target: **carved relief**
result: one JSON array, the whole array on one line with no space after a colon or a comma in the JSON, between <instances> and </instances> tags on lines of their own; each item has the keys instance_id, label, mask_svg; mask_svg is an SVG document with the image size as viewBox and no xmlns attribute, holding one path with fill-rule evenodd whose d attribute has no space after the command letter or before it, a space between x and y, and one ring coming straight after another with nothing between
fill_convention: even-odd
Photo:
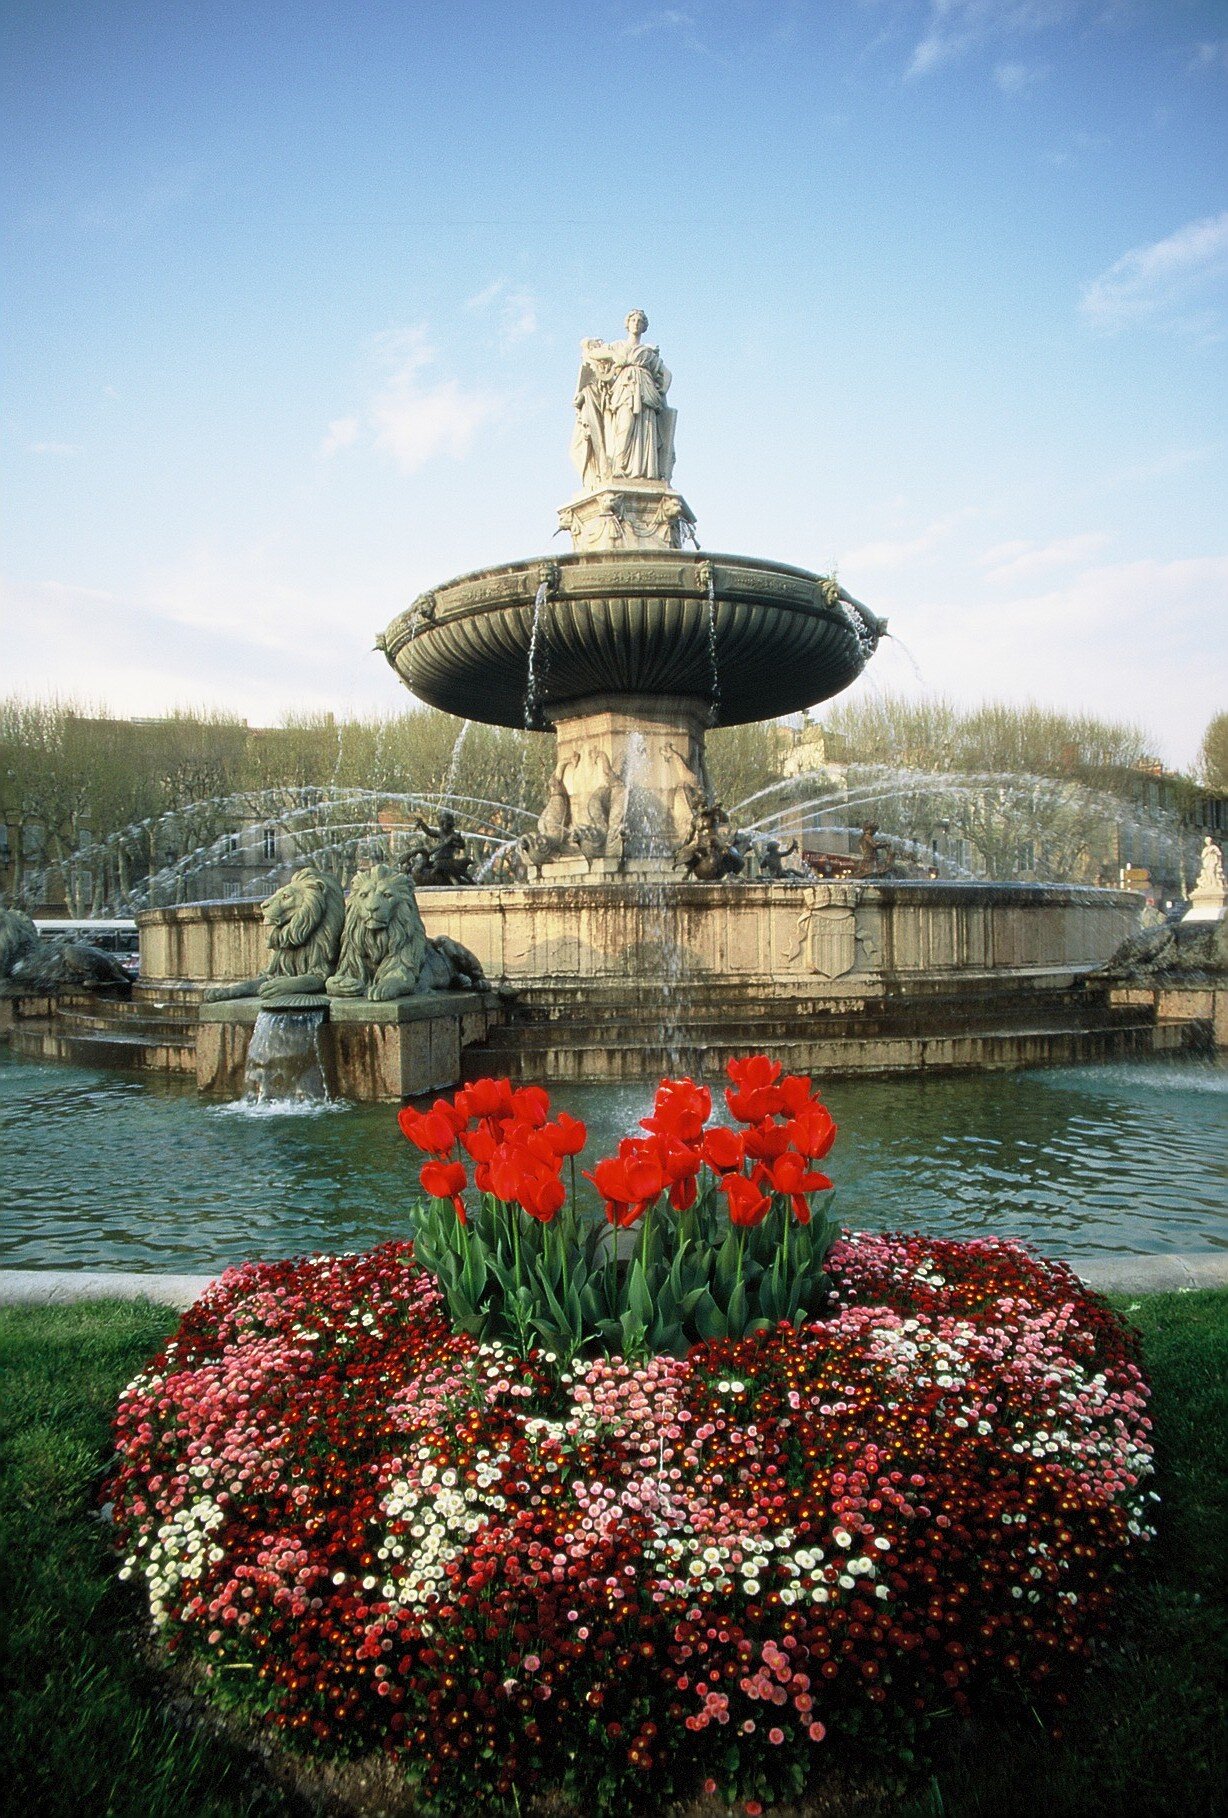
<instances>
[{"instance_id":1,"label":"carved relief","mask_svg":"<svg viewBox=\"0 0 1228 1818\"><path fill-rule=\"evenodd\" d=\"M854 911L848 905L831 903L824 905L816 905L811 913L809 933L812 970L821 977L829 980L844 976L853 971L857 963L857 926Z\"/></svg>"}]
</instances>

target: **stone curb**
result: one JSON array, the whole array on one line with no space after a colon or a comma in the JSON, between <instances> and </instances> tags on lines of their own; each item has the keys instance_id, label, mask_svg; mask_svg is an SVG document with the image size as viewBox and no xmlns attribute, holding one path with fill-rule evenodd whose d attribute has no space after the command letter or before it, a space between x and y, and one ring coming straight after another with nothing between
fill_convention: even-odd
<instances>
[{"instance_id":1,"label":"stone curb","mask_svg":"<svg viewBox=\"0 0 1228 1818\"><path fill-rule=\"evenodd\" d=\"M45 1305L108 1297L132 1300L141 1298L180 1309L186 1308L217 1278L204 1274L180 1274L51 1270L0 1270L0 1303ZM1086 1284L1102 1292L1147 1293L1228 1287L1228 1255L1227 1251L1202 1253L1160 1253L1071 1260L1071 1265Z\"/></svg>"}]
</instances>

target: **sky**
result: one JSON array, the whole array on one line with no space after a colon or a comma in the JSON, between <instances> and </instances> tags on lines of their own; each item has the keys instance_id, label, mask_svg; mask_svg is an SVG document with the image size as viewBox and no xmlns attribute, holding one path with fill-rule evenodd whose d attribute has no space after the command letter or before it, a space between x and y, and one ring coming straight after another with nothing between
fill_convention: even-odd
<instances>
[{"instance_id":1,"label":"sky","mask_svg":"<svg viewBox=\"0 0 1228 1818\"><path fill-rule=\"evenodd\" d=\"M1228 700L1228 0L682 0L682 4L420 0L8 0L0 45L5 363L0 405L5 510L0 555L0 692L54 693L135 716L201 703L272 724L288 711L398 712L409 699L373 646L375 635L423 589L483 565L562 550L555 513L579 488L567 455L580 338L615 338L638 305L673 375L680 488L707 547L832 571L894 631L854 689L1026 701L1140 723L1167 765L1190 767L1209 718Z\"/></svg>"}]
</instances>

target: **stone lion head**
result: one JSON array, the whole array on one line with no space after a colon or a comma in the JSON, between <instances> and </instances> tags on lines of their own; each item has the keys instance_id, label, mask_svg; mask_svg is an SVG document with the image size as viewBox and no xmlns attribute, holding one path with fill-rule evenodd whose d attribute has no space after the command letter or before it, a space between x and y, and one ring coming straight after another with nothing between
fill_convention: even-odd
<instances>
[{"instance_id":1,"label":"stone lion head","mask_svg":"<svg viewBox=\"0 0 1228 1818\"><path fill-rule=\"evenodd\" d=\"M385 1000L414 993L428 952L428 942L411 880L403 873L381 863L357 874L351 884L336 974L327 981L329 994Z\"/></svg>"},{"instance_id":2,"label":"stone lion head","mask_svg":"<svg viewBox=\"0 0 1228 1818\"><path fill-rule=\"evenodd\" d=\"M311 974L327 977L336 966L345 918L345 901L339 880L310 865L298 869L289 880L261 904L268 948L267 977L297 977Z\"/></svg>"}]
</instances>

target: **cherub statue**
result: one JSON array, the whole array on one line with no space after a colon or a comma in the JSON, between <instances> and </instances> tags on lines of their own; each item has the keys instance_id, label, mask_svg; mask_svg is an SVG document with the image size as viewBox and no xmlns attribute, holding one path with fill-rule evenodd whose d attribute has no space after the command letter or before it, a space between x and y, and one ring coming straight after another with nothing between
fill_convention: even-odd
<instances>
[{"instance_id":1,"label":"cherub statue","mask_svg":"<svg viewBox=\"0 0 1228 1818\"><path fill-rule=\"evenodd\" d=\"M451 811L444 809L439 813L439 826L433 826L419 816L415 816L415 823L425 838L414 843L402 856L401 865L416 885L469 885L476 881L471 874L472 863L464 837L457 830L455 817Z\"/></svg>"}]
</instances>

